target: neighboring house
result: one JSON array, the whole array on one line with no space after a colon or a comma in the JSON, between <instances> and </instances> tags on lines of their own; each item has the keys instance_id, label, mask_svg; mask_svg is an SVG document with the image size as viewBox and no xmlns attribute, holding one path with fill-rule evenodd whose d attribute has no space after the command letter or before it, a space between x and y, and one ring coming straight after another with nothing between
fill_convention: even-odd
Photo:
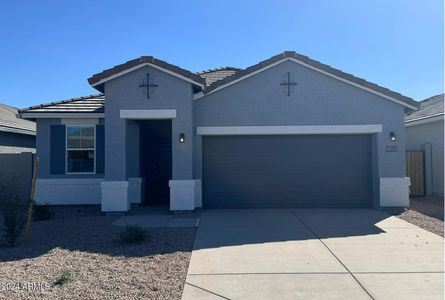
<instances>
[{"instance_id":1,"label":"neighboring house","mask_svg":"<svg viewBox=\"0 0 445 300\"><path fill-rule=\"evenodd\" d=\"M17 114L19 109L4 104L0 104L0 153L12 153L31 152L35 152L36 128L35 122L18 118Z\"/></svg>"},{"instance_id":2,"label":"neighboring house","mask_svg":"<svg viewBox=\"0 0 445 300\"><path fill-rule=\"evenodd\" d=\"M440 94L424 100L420 102L420 107L418 111L408 113L405 118L406 138L406 150L423 150L424 160L424 170L425 194L429 195L433 194L443 196L444 194L444 94Z\"/></svg>"},{"instance_id":3,"label":"neighboring house","mask_svg":"<svg viewBox=\"0 0 445 300\"><path fill-rule=\"evenodd\" d=\"M405 141L404 118L406 112L417 109L418 103L412 99L293 52L285 52L245 69L225 68L193 73L152 57L144 56L106 70L88 79L90 85L103 94L71 99L32 107L21 110L22 118L37 120L37 154L40 158L39 177L37 181L37 201L58 204L102 203L102 211L128 211L131 203L169 203L171 211L191 210L198 208L329 207L359 207L408 206L409 179L405 175Z\"/></svg>"},{"instance_id":4,"label":"neighboring house","mask_svg":"<svg viewBox=\"0 0 445 300\"><path fill-rule=\"evenodd\" d=\"M14 185L22 199L28 199L31 191L31 179L33 167L33 153L35 153L36 135L36 123L31 121L22 119L17 116L18 109L4 104L0 104L0 187Z\"/></svg>"}]
</instances>

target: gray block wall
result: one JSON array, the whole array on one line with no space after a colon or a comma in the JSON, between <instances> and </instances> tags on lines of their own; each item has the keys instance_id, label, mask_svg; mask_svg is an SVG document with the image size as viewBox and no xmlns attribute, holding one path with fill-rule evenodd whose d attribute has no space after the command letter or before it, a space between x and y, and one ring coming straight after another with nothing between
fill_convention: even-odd
<instances>
[{"instance_id":1,"label":"gray block wall","mask_svg":"<svg viewBox=\"0 0 445 300\"><path fill-rule=\"evenodd\" d=\"M0 131L0 153L12 153L31 152L35 152L36 142L36 136L32 135L19 134L15 133L7 132Z\"/></svg>"}]
</instances>

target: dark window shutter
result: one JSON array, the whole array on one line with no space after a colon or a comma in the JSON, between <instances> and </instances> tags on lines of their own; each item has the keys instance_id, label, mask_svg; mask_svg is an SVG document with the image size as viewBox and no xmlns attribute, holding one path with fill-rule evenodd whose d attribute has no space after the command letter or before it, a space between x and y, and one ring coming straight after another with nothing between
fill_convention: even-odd
<instances>
[{"instance_id":1,"label":"dark window shutter","mask_svg":"<svg viewBox=\"0 0 445 300\"><path fill-rule=\"evenodd\" d=\"M50 132L50 166L51 174L65 174L65 154L66 136L65 125L51 125Z\"/></svg>"},{"instance_id":2,"label":"dark window shutter","mask_svg":"<svg viewBox=\"0 0 445 300\"><path fill-rule=\"evenodd\" d=\"M96 125L96 173L99 174L104 174L105 162L105 136L104 125Z\"/></svg>"}]
</instances>

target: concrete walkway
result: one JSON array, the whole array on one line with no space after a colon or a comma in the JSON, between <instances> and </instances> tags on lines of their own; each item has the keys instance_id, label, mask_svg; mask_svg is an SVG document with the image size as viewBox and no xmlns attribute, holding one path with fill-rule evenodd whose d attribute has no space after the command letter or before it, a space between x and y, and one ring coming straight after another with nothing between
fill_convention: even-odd
<instances>
[{"instance_id":1,"label":"concrete walkway","mask_svg":"<svg viewBox=\"0 0 445 300\"><path fill-rule=\"evenodd\" d=\"M196 227L199 222L199 217L200 213L198 212L179 214L174 214L165 206L150 206L146 207L133 207L129 213L121 217L112 224L116 226L137 225L146 228L177 227Z\"/></svg>"},{"instance_id":2,"label":"concrete walkway","mask_svg":"<svg viewBox=\"0 0 445 300\"><path fill-rule=\"evenodd\" d=\"M262 210L204 210L201 215L182 299L392 299L443 299L444 261L444 242L443 238L379 211L370 209L266 209Z\"/></svg>"}]
</instances>

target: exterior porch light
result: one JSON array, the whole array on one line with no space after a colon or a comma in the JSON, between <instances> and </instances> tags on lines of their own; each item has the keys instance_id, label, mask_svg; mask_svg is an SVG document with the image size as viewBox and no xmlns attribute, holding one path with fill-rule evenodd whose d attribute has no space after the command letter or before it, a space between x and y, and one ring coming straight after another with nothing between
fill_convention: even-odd
<instances>
[{"instance_id":1,"label":"exterior porch light","mask_svg":"<svg viewBox=\"0 0 445 300\"><path fill-rule=\"evenodd\" d=\"M397 141L396 140L396 136L394 132L390 132L389 137L390 137L390 141L393 142Z\"/></svg>"},{"instance_id":2,"label":"exterior porch light","mask_svg":"<svg viewBox=\"0 0 445 300\"><path fill-rule=\"evenodd\" d=\"M179 136L179 143L184 143L185 141L185 137L184 133L181 133Z\"/></svg>"}]
</instances>

